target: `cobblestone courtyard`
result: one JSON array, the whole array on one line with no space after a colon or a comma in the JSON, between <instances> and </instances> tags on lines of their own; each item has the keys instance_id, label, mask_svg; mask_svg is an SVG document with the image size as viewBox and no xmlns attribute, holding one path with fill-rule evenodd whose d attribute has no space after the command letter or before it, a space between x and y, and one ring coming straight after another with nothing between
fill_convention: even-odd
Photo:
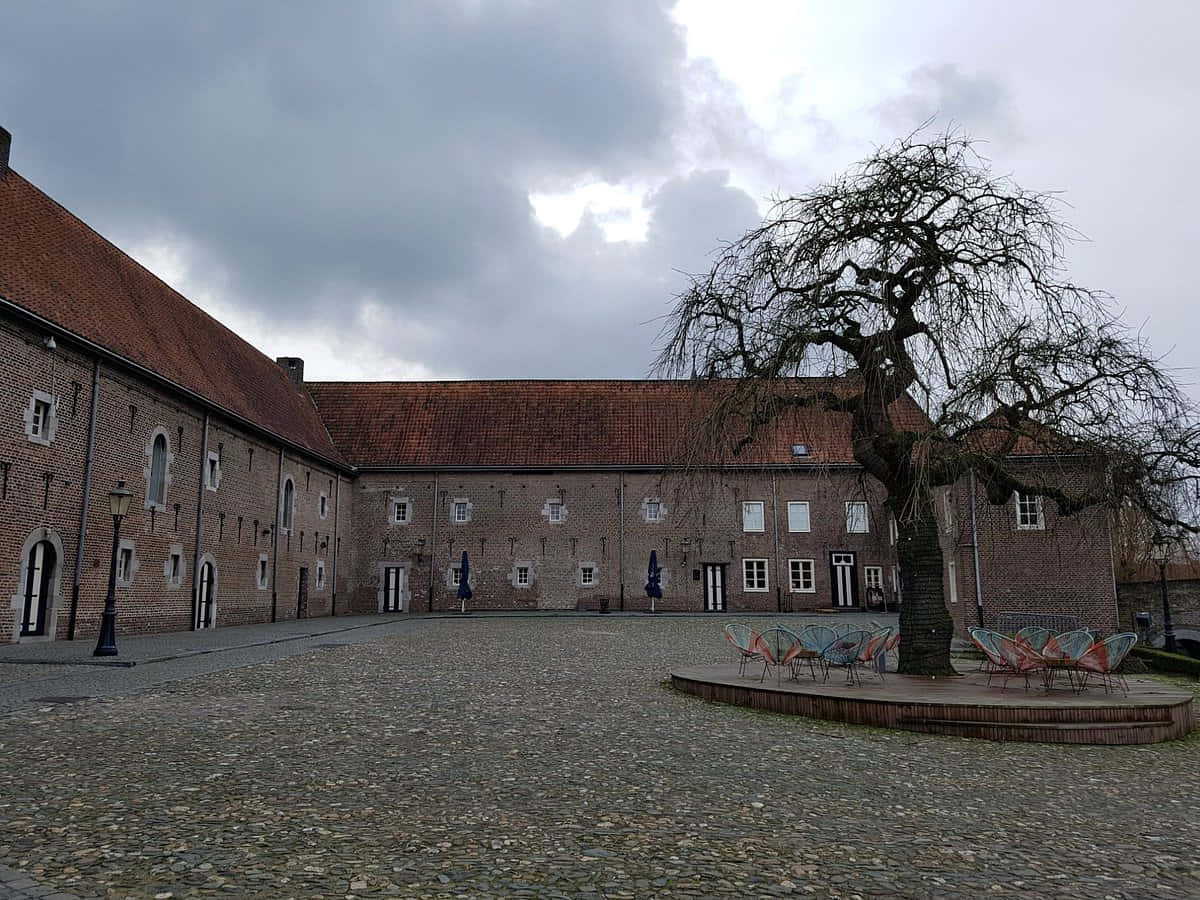
<instances>
[{"instance_id":1,"label":"cobblestone courtyard","mask_svg":"<svg viewBox=\"0 0 1200 900\"><path fill-rule=\"evenodd\" d=\"M24 891L93 896L605 896L947 896L1200 897L1199 740L1128 748L1004 744L867 729L714 705L674 693L664 683L669 666L729 660L716 618L590 618L411 620L357 642L142 687L134 694L71 704L25 705L0 715L0 864L34 879ZM0 678L30 678L31 666L4 666ZM104 671L106 679L138 678L139 668Z\"/></svg>"}]
</instances>

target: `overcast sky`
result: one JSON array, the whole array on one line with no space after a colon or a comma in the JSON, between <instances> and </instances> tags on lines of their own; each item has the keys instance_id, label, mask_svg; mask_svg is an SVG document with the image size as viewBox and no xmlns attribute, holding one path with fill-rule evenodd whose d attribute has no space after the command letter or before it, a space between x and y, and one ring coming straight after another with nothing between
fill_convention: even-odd
<instances>
[{"instance_id":1,"label":"overcast sky","mask_svg":"<svg viewBox=\"0 0 1200 900\"><path fill-rule=\"evenodd\" d=\"M109 2L6 3L0 33L0 123L13 132L12 167L268 354L304 356L310 379L465 377L641 377L648 372L660 323L685 273L707 270L712 249L756 223L771 195L800 192L930 118L964 127L1000 169L1029 189L1064 191L1070 222L1090 239L1070 250L1076 281L1108 291L1187 383L1200 382L1200 322L1192 264L1200 244L1200 166L1196 166L1199 4L1067 2L758 2L614 0L545 2L235 3Z\"/></svg>"}]
</instances>

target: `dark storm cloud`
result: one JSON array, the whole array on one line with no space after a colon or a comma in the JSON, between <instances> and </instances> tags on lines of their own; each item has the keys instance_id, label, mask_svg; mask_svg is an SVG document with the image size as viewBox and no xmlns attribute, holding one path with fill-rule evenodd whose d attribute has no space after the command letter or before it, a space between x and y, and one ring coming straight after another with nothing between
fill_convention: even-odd
<instances>
[{"instance_id":1,"label":"dark storm cloud","mask_svg":"<svg viewBox=\"0 0 1200 900\"><path fill-rule=\"evenodd\" d=\"M418 322L430 331L427 347L400 346L397 354L439 370L473 375L640 374L652 351L636 324L660 313L672 290L671 268L701 268L703 253L735 227L714 217L744 218L751 203L712 174L668 184L656 195L649 243L636 247L605 244L588 224L566 241L535 223L528 192L563 189L585 180L671 170L674 132L685 114L683 38L665 8L650 2L591 3L202 4L25 4L6 8L0 71L1 120L14 134L13 166L105 233L149 239L160 233L178 234L225 275L223 299L264 315L306 318L315 330L351 322L358 299L371 296L394 321ZM526 344L549 333L565 352L530 358ZM695 203L704 215L680 211L679 202Z\"/></svg>"}]
</instances>

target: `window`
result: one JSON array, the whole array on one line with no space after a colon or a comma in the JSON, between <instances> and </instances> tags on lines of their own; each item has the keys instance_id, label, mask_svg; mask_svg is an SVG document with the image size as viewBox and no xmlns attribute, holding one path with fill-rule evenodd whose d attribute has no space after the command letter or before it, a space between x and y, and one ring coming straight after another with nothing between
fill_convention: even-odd
<instances>
[{"instance_id":1,"label":"window","mask_svg":"<svg viewBox=\"0 0 1200 900\"><path fill-rule=\"evenodd\" d=\"M814 559L789 559L790 592L815 592L814 571Z\"/></svg>"},{"instance_id":2,"label":"window","mask_svg":"<svg viewBox=\"0 0 1200 900\"><path fill-rule=\"evenodd\" d=\"M170 550L165 569L166 580L168 587L179 587L182 580L182 547L178 546L173 546Z\"/></svg>"},{"instance_id":3,"label":"window","mask_svg":"<svg viewBox=\"0 0 1200 900\"><path fill-rule=\"evenodd\" d=\"M518 566L516 569L516 582L517 586L528 586L530 582L530 571L528 566Z\"/></svg>"},{"instance_id":4,"label":"window","mask_svg":"<svg viewBox=\"0 0 1200 900\"><path fill-rule=\"evenodd\" d=\"M168 449L166 436L160 433L154 437L152 444L150 472L147 503L153 508L165 509L165 499Z\"/></svg>"},{"instance_id":5,"label":"window","mask_svg":"<svg viewBox=\"0 0 1200 900\"><path fill-rule=\"evenodd\" d=\"M951 560L947 562L947 569L946 576L949 588L949 596L951 604L958 604L957 568L956 561Z\"/></svg>"},{"instance_id":6,"label":"window","mask_svg":"<svg viewBox=\"0 0 1200 900\"><path fill-rule=\"evenodd\" d=\"M396 524L408 524L410 521L410 504L407 498L393 500L392 513L392 521Z\"/></svg>"},{"instance_id":7,"label":"window","mask_svg":"<svg viewBox=\"0 0 1200 900\"><path fill-rule=\"evenodd\" d=\"M325 564L323 560L318 560L316 563L315 585L318 590L325 588Z\"/></svg>"},{"instance_id":8,"label":"window","mask_svg":"<svg viewBox=\"0 0 1200 900\"><path fill-rule=\"evenodd\" d=\"M34 390L29 406L24 410L25 430L27 437L31 442L46 445L51 444L54 439L57 426L57 404L53 396L40 390Z\"/></svg>"},{"instance_id":9,"label":"window","mask_svg":"<svg viewBox=\"0 0 1200 900\"><path fill-rule=\"evenodd\" d=\"M889 539L890 545L895 545L898 540L898 524L894 516L889 516L888 524L889 526Z\"/></svg>"},{"instance_id":10,"label":"window","mask_svg":"<svg viewBox=\"0 0 1200 900\"><path fill-rule=\"evenodd\" d=\"M205 471L205 486L208 491L215 491L218 489L220 480L220 459L219 454L209 451L207 459L207 463Z\"/></svg>"},{"instance_id":11,"label":"window","mask_svg":"<svg viewBox=\"0 0 1200 900\"><path fill-rule=\"evenodd\" d=\"M656 500L647 500L645 503L645 518L647 522L657 522L661 521L662 506L660 501Z\"/></svg>"},{"instance_id":12,"label":"window","mask_svg":"<svg viewBox=\"0 0 1200 900\"><path fill-rule=\"evenodd\" d=\"M744 590L748 592L766 592L768 588L767 559L749 559L743 559L743 574Z\"/></svg>"},{"instance_id":13,"label":"window","mask_svg":"<svg viewBox=\"0 0 1200 900\"><path fill-rule=\"evenodd\" d=\"M943 528L946 533L951 533L953 530L954 517L953 512L953 503L951 489L948 487L944 489L942 498L943 502Z\"/></svg>"},{"instance_id":14,"label":"window","mask_svg":"<svg viewBox=\"0 0 1200 900\"><path fill-rule=\"evenodd\" d=\"M328 507L328 497L326 493L322 492L319 496L318 506L319 518L323 520L327 517Z\"/></svg>"},{"instance_id":15,"label":"window","mask_svg":"<svg viewBox=\"0 0 1200 900\"><path fill-rule=\"evenodd\" d=\"M580 582L581 586L591 586L595 584L595 567L590 565L584 565L580 567Z\"/></svg>"},{"instance_id":16,"label":"window","mask_svg":"<svg viewBox=\"0 0 1200 900\"><path fill-rule=\"evenodd\" d=\"M559 523L563 521L563 505L561 501L552 501L548 503L548 520L552 523Z\"/></svg>"},{"instance_id":17,"label":"window","mask_svg":"<svg viewBox=\"0 0 1200 900\"><path fill-rule=\"evenodd\" d=\"M794 501L787 504L788 532L810 532L810 518L809 503L805 501Z\"/></svg>"},{"instance_id":18,"label":"window","mask_svg":"<svg viewBox=\"0 0 1200 900\"><path fill-rule=\"evenodd\" d=\"M117 569L116 576L118 584L127 587L131 585L138 568L138 563L135 552L135 544L131 541L121 540L117 555Z\"/></svg>"},{"instance_id":19,"label":"window","mask_svg":"<svg viewBox=\"0 0 1200 900\"><path fill-rule=\"evenodd\" d=\"M881 566L864 566L864 584L867 591L874 589L881 591L883 590L883 571Z\"/></svg>"},{"instance_id":20,"label":"window","mask_svg":"<svg viewBox=\"0 0 1200 900\"><path fill-rule=\"evenodd\" d=\"M259 556L256 574L256 585L259 590L265 590L268 585L268 558L266 553Z\"/></svg>"},{"instance_id":21,"label":"window","mask_svg":"<svg viewBox=\"0 0 1200 900\"><path fill-rule=\"evenodd\" d=\"M453 587L457 587L461 584L462 578L462 571L460 566L454 566L451 570L451 584ZM468 584L470 584L470 576L468 576Z\"/></svg>"},{"instance_id":22,"label":"window","mask_svg":"<svg viewBox=\"0 0 1200 900\"><path fill-rule=\"evenodd\" d=\"M455 500L453 503L453 521L456 523L464 523L470 521L470 510L468 501L464 500Z\"/></svg>"},{"instance_id":23,"label":"window","mask_svg":"<svg viewBox=\"0 0 1200 900\"><path fill-rule=\"evenodd\" d=\"M285 481L283 486L281 520L281 526L284 531L290 531L293 526L294 490L294 485L292 479L288 477Z\"/></svg>"},{"instance_id":24,"label":"window","mask_svg":"<svg viewBox=\"0 0 1200 900\"><path fill-rule=\"evenodd\" d=\"M846 503L846 529L848 533L869 533L867 502L851 501Z\"/></svg>"},{"instance_id":25,"label":"window","mask_svg":"<svg viewBox=\"0 0 1200 900\"><path fill-rule=\"evenodd\" d=\"M751 501L742 503L743 532L765 532L764 515L764 503L760 501Z\"/></svg>"},{"instance_id":26,"label":"window","mask_svg":"<svg viewBox=\"0 0 1200 900\"><path fill-rule=\"evenodd\" d=\"M1042 497L1018 493L1014 493L1016 510L1017 528L1025 530L1044 530L1044 521Z\"/></svg>"}]
</instances>

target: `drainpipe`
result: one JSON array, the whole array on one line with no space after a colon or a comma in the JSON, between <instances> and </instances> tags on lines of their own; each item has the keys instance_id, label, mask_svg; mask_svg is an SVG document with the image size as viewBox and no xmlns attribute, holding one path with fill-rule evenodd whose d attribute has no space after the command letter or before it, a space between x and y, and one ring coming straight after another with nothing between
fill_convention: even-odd
<instances>
[{"instance_id":1,"label":"drainpipe","mask_svg":"<svg viewBox=\"0 0 1200 900\"><path fill-rule=\"evenodd\" d=\"M625 596L624 548L624 473L620 471L619 476L619 583L619 609L624 612Z\"/></svg>"},{"instance_id":2,"label":"drainpipe","mask_svg":"<svg viewBox=\"0 0 1200 900\"><path fill-rule=\"evenodd\" d=\"M275 516L273 534L272 571L271 623L277 622L277 573L279 549L279 535L281 520L281 505L282 471L284 456L282 445L279 450L279 457L277 479L276 512Z\"/></svg>"},{"instance_id":3,"label":"drainpipe","mask_svg":"<svg viewBox=\"0 0 1200 900\"><path fill-rule=\"evenodd\" d=\"M428 586L428 611L433 612L433 600L436 554L437 531L438 495L439 483L436 471L431 504L432 522L429 581Z\"/></svg>"},{"instance_id":4,"label":"drainpipe","mask_svg":"<svg viewBox=\"0 0 1200 900\"><path fill-rule=\"evenodd\" d=\"M984 627L984 616L979 547L976 507L977 502L976 493L976 476L973 469L970 473L972 546L977 608L978 623L980 627Z\"/></svg>"},{"instance_id":5,"label":"drainpipe","mask_svg":"<svg viewBox=\"0 0 1200 900\"><path fill-rule=\"evenodd\" d=\"M772 471L772 512L776 569L776 584L777 612L782 612L782 607L780 545L777 510L777 495L776 474Z\"/></svg>"},{"instance_id":6,"label":"drainpipe","mask_svg":"<svg viewBox=\"0 0 1200 900\"><path fill-rule=\"evenodd\" d=\"M333 539L332 578L331 609L331 616L336 616L337 575L338 565L340 506L340 473L336 473L335 504L335 515Z\"/></svg>"},{"instance_id":7,"label":"drainpipe","mask_svg":"<svg viewBox=\"0 0 1200 900\"><path fill-rule=\"evenodd\" d=\"M199 611L198 605L199 597L199 562L202 537L202 520L205 490L205 474L207 463L210 415L207 411L204 416L201 460L197 502L196 524L193 563L192 607L192 619L191 630L196 630Z\"/></svg>"},{"instance_id":8,"label":"drainpipe","mask_svg":"<svg viewBox=\"0 0 1200 900\"><path fill-rule=\"evenodd\" d=\"M91 405L84 473L83 493L80 512L80 523L77 543L73 585L69 612L68 633L68 640L74 640L83 563L96 440L96 429L98 414L98 399L101 362L98 357L94 361L92 382Z\"/></svg>"}]
</instances>

